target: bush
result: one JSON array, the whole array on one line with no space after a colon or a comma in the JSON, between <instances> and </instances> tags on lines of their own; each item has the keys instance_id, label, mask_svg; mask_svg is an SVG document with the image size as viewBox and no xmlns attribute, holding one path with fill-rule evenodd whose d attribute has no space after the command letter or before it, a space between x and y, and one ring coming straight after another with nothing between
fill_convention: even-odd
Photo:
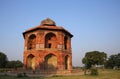
<instances>
[{"instance_id":1,"label":"bush","mask_svg":"<svg viewBox=\"0 0 120 79\"><path fill-rule=\"evenodd\" d=\"M17 76L18 77L23 77L23 74L22 73L18 73Z\"/></svg>"},{"instance_id":2,"label":"bush","mask_svg":"<svg viewBox=\"0 0 120 79\"><path fill-rule=\"evenodd\" d=\"M91 75L98 75L98 70L96 69L91 69Z\"/></svg>"},{"instance_id":3,"label":"bush","mask_svg":"<svg viewBox=\"0 0 120 79\"><path fill-rule=\"evenodd\" d=\"M17 77L27 77L26 73L19 73L18 72Z\"/></svg>"},{"instance_id":4,"label":"bush","mask_svg":"<svg viewBox=\"0 0 120 79\"><path fill-rule=\"evenodd\" d=\"M11 71L11 69L7 68L0 68L0 73L7 72L7 71Z\"/></svg>"},{"instance_id":5,"label":"bush","mask_svg":"<svg viewBox=\"0 0 120 79\"><path fill-rule=\"evenodd\" d=\"M4 69L0 69L0 73L5 72L5 70Z\"/></svg>"},{"instance_id":6,"label":"bush","mask_svg":"<svg viewBox=\"0 0 120 79\"><path fill-rule=\"evenodd\" d=\"M51 77L64 77L61 75L54 75Z\"/></svg>"}]
</instances>

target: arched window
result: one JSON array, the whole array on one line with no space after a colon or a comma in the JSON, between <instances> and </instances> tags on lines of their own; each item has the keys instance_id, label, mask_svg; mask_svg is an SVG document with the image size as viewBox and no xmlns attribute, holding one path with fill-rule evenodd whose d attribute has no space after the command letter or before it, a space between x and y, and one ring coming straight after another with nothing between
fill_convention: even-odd
<instances>
[{"instance_id":1,"label":"arched window","mask_svg":"<svg viewBox=\"0 0 120 79\"><path fill-rule=\"evenodd\" d=\"M28 41L28 50L33 49L37 48L36 47L36 38L35 34L33 34L29 36Z\"/></svg>"},{"instance_id":2,"label":"arched window","mask_svg":"<svg viewBox=\"0 0 120 79\"><path fill-rule=\"evenodd\" d=\"M45 48L56 48L56 42L57 38L56 40L56 35L52 33L48 33L45 37Z\"/></svg>"},{"instance_id":3,"label":"arched window","mask_svg":"<svg viewBox=\"0 0 120 79\"><path fill-rule=\"evenodd\" d=\"M64 49L67 49L69 47L67 45L68 41L68 37L66 35L64 38Z\"/></svg>"}]
</instances>

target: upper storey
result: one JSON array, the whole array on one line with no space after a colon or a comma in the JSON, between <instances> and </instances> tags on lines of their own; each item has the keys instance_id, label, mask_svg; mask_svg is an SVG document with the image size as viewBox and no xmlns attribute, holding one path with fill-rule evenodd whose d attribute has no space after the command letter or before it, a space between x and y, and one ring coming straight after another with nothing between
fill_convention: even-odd
<instances>
[{"instance_id":1,"label":"upper storey","mask_svg":"<svg viewBox=\"0 0 120 79\"><path fill-rule=\"evenodd\" d=\"M56 26L56 23L52 20L48 18L46 19L40 22L42 23L40 25L33 28L31 28L27 30L24 32L23 31L23 35L24 37L26 33L28 33L38 30L47 30L60 31L64 32L70 36L71 37L73 37L73 35L68 31L62 27L58 26Z\"/></svg>"}]
</instances>

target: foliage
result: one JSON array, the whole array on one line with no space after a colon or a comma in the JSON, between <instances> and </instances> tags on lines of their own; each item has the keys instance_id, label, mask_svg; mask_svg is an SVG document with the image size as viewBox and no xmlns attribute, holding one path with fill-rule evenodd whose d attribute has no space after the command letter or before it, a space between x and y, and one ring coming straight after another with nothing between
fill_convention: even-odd
<instances>
[{"instance_id":1,"label":"foliage","mask_svg":"<svg viewBox=\"0 0 120 79\"><path fill-rule=\"evenodd\" d=\"M13 70L10 68L0 68L0 72L3 72L1 73L6 72Z\"/></svg>"},{"instance_id":2,"label":"foliage","mask_svg":"<svg viewBox=\"0 0 120 79\"><path fill-rule=\"evenodd\" d=\"M8 59L6 55L2 52L0 52L0 68L13 68L22 67L22 65L23 65L21 61L17 60L18 61L8 61Z\"/></svg>"},{"instance_id":3,"label":"foliage","mask_svg":"<svg viewBox=\"0 0 120 79\"><path fill-rule=\"evenodd\" d=\"M77 66L73 66L73 69L82 69L82 67Z\"/></svg>"},{"instance_id":4,"label":"foliage","mask_svg":"<svg viewBox=\"0 0 120 79\"><path fill-rule=\"evenodd\" d=\"M4 53L0 52L0 68L4 68L5 67L8 60L6 55Z\"/></svg>"},{"instance_id":5,"label":"foliage","mask_svg":"<svg viewBox=\"0 0 120 79\"><path fill-rule=\"evenodd\" d=\"M17 77L29 77L25 74L27 73L19 73L18 72Z\"/></svg>"},{"instance_id":6,"label":"foliage","mask_svg":"<svg viewBox=\"0 0 120 79\"><path fill-rule=\"evenodd\" d=\"M6 67L9 68L16 68L24 66L23 65L21 61L17 60L18 61L8 61Z\"/></svg>"},{"instance_id":7,"label":"foliage","mask_svg":"<svg viewBox=\"0 0 120 79\"><path fill-rule=\"evenodd\" d=\"M105 64L107 56L107 54L103 52L95 51L91 51L93 52L88 52L86 53L84 58L82 60L83 64L85 64L85 67L89 69L89 67L90 69L92 65L101 65Z\"/></svg>"},{"instance_id":8,"label":"foliage","mask_svg":"<svg viewBox=\"0 0 120 79\"><path fill-rule=\"evenodd\" d=\"M120 53L114 55L112 55L109 57L106 63L106 67L109 68L114 68L115 67L120 68Z\"/></svg>"},{"instance_id":9,"label":"foliage","mask_svg":"<svg viewBox=\"0 0 120 79\"><path fill-rule=\"evenodd\" d=\"M23 74L22 73L18 73L17 76L18 77L23 77Z\"/></svg>"},{"instance_id":10,"label":"foliage","mask_svg":"<svg viewBox=\"0 0 120 79\"><path fill-rule=\"evenodd\" d=\"M98 70L94 68L92 70L91 68L91 73L89 74L94 75L98 75Z\"/></svg>"}]
</instances>

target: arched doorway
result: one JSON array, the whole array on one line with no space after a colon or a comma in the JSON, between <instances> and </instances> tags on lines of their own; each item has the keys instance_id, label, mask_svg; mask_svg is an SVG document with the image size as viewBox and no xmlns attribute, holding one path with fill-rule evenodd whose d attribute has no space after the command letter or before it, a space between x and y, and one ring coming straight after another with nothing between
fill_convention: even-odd
<instances>
[{"instance_id":1,"label":"arched doorway","mask_svg":"<svg viewBox=\"0 0 120 79\"><path fill-rule=\"evenodd\" d=\"M45 37L45 48L56 48L57 45L56 44L57 39L55 34L53 33L48 33Z\"/></svg>"},{"instance_id":2,"label":"arched doorway","mask_svg":"<svg viewBox=\"0 0 120 79\"><path fill-rule=\"evenodd\" d=\"M27 67L28 69L32 69L35 70L35 58L31 53L27 58Z\"/></svg>"},{"instance_id":3,"label":"arched doorway","mask_svg":"<svg viewBox=\"0 0 120 79\"><path fill-rule=\"evenodd\" d=\"M50 54L46 56L45 59L45 69L48 70L56 70L57 66L57 57L55 55L51 54Z\"/></svg>"},{"instance_id":4,"label":"arched doorway","mask_svg":"<svg viewBox=\"0 0 120 79\"><path fill-rule=\"evenodd\" d=\"M67 71L70 67L69 68L70 60L68 55L66 55L65 58L65 68Z\"/></svg>"}]
</instances>

